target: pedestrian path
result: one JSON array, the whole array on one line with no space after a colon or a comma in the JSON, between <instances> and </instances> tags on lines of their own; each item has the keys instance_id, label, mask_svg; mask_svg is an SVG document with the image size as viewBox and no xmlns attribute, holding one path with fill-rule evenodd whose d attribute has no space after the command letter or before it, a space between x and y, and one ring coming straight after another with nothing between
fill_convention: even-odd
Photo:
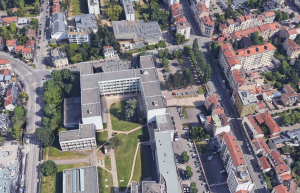
<instances>
[{"instance_id":1,"label":"pedestrian path","mask_svg":"<svg viewBox=\"0 0 300 193\"><path fill-rule=\"evenodd\" d=\"M60 160L53 160L53 162L57 165L70 164L85 163L89 163L89 158L84 158L86 159L76 159Z\"/></svg>"},{"instance_id":2,"label":"pedestrian path","mask_svg":"<svg viewBox=\"0 0 300 193\"><path fill-rule=\"evenodd\" d=\"M143 125L142 125L131 130L127 131L119 131L113 130L111 131L118 134L122 133L123 134L129 135L128 134L137 130L145 126L148 126L145 124Z\"/></svg>"}]
</instances>

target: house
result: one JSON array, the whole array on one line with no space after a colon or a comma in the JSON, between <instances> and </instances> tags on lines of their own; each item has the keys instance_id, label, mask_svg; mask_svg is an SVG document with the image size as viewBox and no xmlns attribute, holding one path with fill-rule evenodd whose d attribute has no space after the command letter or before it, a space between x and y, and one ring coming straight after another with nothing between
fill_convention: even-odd
<instances>
[{"instance_id":1,"label":"house","mask_svg":"<svg viewBox=\"0 0 300 193\"><path fill-rule=\"evenodd\" d=\"M295 192L297 185L295 181L294 182L294 178L293 180L290 175L288 176L286 177L288 178L282 178L283 184L286 188L287 187L288 192L291 193L295 193ZM281 177L283 177L282 175Z\"/></svg>"},{"instance_id":2,"label":"house","mask_svg":"<svg viewBox=\"0 0 300 193\"><path fill-rule=\"evenodd\" d=\"M34 40L28 40L26 43L26 48L30 48L29 47L33 50L34 50L35 45L34 47L35 43Z\"/></svg>"},{"instance_id":3,"label":"house","mask_svg":"<svg viewBox=\"0 0 300 193\"><path fill-rule=\"evenodd\" d=\"M242 124L245 129L248 132L249 136L253 138L253 139L257 139L265 137L264 136L264 134L255 120L252 115L247 115L242 118Z\"/></svg>"},{"instance_id":4,"label":"house","mask_svg":"<svg viewBox=\"0 0 300 193\"><path fill-rule=\"evenodd\" d=\"M18 25L27 25L28 23L28 18L18 18Z\"/></svg>"},{"instance_id":5,"label":"house","mask_svg":"<svg viewBox=\"0 0 300 193\"><path fill-rule=\"evenodd\" d=\"M263 104L265 103L259 102L257 103L256 112L259 113L263 113L266 109L265 105Z\"/></svg>"},{"instance_id":6,"label":"house","mask_svg":"<svg viewBox=\"0 0 300 193\"><path fill-rule=\"evenodd\" d=\"M23 48L22 51L22 55L25 59L29 59L28 60L33 58L33 51L30 47L28 48Z\"/></svg>"},{"instance_id":7,"label":"house","mask_svg":"<svg viewBox=\"0 0 300 193\"><path fill-rule=\"evenodd\" d=\"M56 49L51 50L52 64L55 68L59 68L69 66L68 58L67 57L65 52L64 51L60 51L57 47Z\"/></svg>"},{"instance_id":8,"label":"house","mask_svg":"<svg viewBox=\"0 0 300 193\"><path fill-rule=\"evenodd\" d=\"M30 29L29 29L25 31L25 36L26 36L30 39L35 38L36 32L36 30Z\"/></svg>"},{"instance_id":9,"label":"house","mask_svg":"<svg viewBox=\"0 0 300 193\"><path fill-rule=\"evenodd\" d=\"M285 106L293 106L298 100L298 95L292 87L288 84L286 84L283 88L283 90L286 92L281 95L281 101L284 105Z\"/></svg>"},{"instance_id":10,"label":"house","mask_svg":"<svg viewBox=\"0 0 300 193\"><path fill-rule=\"evenodd\" d=\"M11 66L10 62L7 60L3 60L5 59L0 58L0 69L4 70L8 70L6 69L11 70L12 69ZM2 75L2 70L1 73Z\"/></svg>"},{"instance_id":11,"label":"house","mask_svg":"<svg viewBox=\"0 0 300 193\"><path fill-rule=\"evenodd\" d=\"M277 135L278 134L282 131L271 115L268 113L270 112L266 112L256 116L255 118L261 126L262 122L263 123L267 126L268 126L269 129L271 134L273 135Z\"/></svg>"},{"instance_id":12,"label":"house","mask_svg":"<svg viewBox=\"0 0 300 193\"><path fill-rule=\"evenodd\" d=\"M297 44L291 39L286 39L288 40L285 40L283 47L283 49L287 51L287 55L291 58L298 58L298 56L300 53L300 46Z\"/></svg>"},{"instance_id":13,"label":"house","mask_svg":"<svg viewBox=\"0 0 300 193\"><path fill-rule=\"evenodd\" d=\"M269 161L274 169L277 175L277 178L280 183L282 183L282 179L281 177L287 174L289 174L290 176L291 171L289 167L286 164L282 158L279 152L277 151L272 151L269 157L268 156Z\"/></svg>"},{"instance_id":14,"label":"house","mask_svg":"<svg viewBox=\"0 0 300 193\"><path fill-rule=\"evenodd\" d=\"M103 47L103 53L105 58L110 57L114 57L115 53L115 52L112 46L107 46L109 47Z\"/></svg>"},{"instance_id":15,"label":"house","mask_svg":"<svg viewBox=\"0 0 300 193\"><path fill-rule=\"evenodd\" d=\"M246 0L233 0L231 4L232 11L233 10L243 8L247 6L248 5L248 1Z\"/></svg>"},{"instance_id":16,"label":"house","mask_svg":"<svg viewBox=\"0 0 300 193\"><path fill-rule=\"evenodd\" d=\"M271 193L288 193L290 192L286 189L288 188L286 187L282 184L280 185L279 185L275 187L274 188Z\"/></svg>"},{"instance_id":17,"label":"house","mask_svg":"<svg viewBox=\"0 0 300 193\"><path fill-rule=\"evenodd\" d=\"M17 83L14 82L7 87L7 91L6 95L4 99L4 106L5 110L13 111L16 105L17 106L19 102L19 87L18 89Z\"/></svg>"},{"instance_id":18,"label":"house","mask_svg":"<svg viewBox=\"0 0 300 193\"><path fill-rule=\"evenodd\" d=\"M0 36L0 50L3 50L5 46L4 42L3 37Z\"/></svg>"},{"instance_id":19,"label":"house","mask_svg":"<svg viewBox=\"0 0 300 193\"><path fill-rule=\"evenodd\" d=\"M18 45L18 40L16 39L14 40L7 40L6 43L7 48L9 52L14 52L14 48Z\"/></svg>"},{"instance_id":20,"label":"house","mask_svg":"<svg viewBox=\"0 0 300 193\"><path fill-rule=\"evenodd\" d=\"M54 4L52 7L52 14L55 13L61 12L60 11L60 4Z\"/></svg>"},{"instance_id":21,"label":"house","mask_svg":"<svg viewBox=\"0 0 300 193\"><path fill-rule=\"evenodd\" d=\"M3 18L3 25L10 25L12 23L16 23L14 24L18 25L17 20L17 16L12 16L14 17L7 17Z\"/></svg>"},{"instance_id":22,"label":"house","mask_svg":"<svg viewBox=\"0 0 300 193\"><path fill-rule=\"evenodd\" d=\"M280 37L286 40L286 39L290 39L294 40L299 33L300 35L300 27L296 27L296 28L289 29L283 28L279 31L279 37Z\"/></svg>"},{"instance_id":23,"label":"house","mask_svg":"<svg viewBox=\"0 0 300 193\"><path fill-rule=\"evenodd\" d=\"M67 27L64 21L58 20L54 21L51 25L52 26L51 29L51 38L53 39L57 39L55 40L59 41L63 40L68 39L67 30L66 32L67 28Z\"/></svg>"},{"instance_id":24,"label":"house","mask_svg":"<svg viewBox=\"0 0 300 193\"><path fill-rule=\"evenodd\" d=\"M22 45L18 45L20 46L16 46L14 50L14 51L17 55L18 52L19 54L22 53L22 49L25 47Z\"/></svg>"},{"instance_id":25,"label":"house","mask_svg":"<svg viewBox=\"0 0 300 193\"><path fill-rule=\"evenodd\" d=\"M0 113L0 135L3 136L7 136L8 130L9 130L11 126L11 122L7 114L6 113L2 113L1 115Z\"/></svg>"},{"instance_id":26,"label":"house","mask_svg":"<svg viewBox=\"0 0 300 193\"><path fill-rule=\"evenodd\" d=\"M261 157L260 156L259 161L262 167L263 171L263 173L270 171L272 169L266 158L267 157Z\"/></svg>"},{"instance_id":27,"label":"house","mask_svg":"<svg viewBox=\"0 0 300 193\"><path fill-rule=\"evenodd\" d=\"M254 148L253 149L255 154L257 155L268 156L271 152L270 148L268 146L263 138L259 138L257 139L253 139L252 142Z\"/></svg>"}]
</instances>

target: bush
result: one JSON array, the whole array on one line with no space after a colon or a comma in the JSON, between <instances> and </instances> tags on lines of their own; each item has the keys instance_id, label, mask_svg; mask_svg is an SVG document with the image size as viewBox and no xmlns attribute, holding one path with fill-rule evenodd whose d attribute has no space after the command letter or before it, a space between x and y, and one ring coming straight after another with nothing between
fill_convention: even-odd
<instances>
[{"instance_id":1,"label":"bush","mask_svg":"<svg viewBox=\"0 0 300 193\"><path fill-rule=\"evenodd\" d=\"M103 128L106 129L107 129L107 123L103 123Z\"/></svg>"},{"instance_id":2,"label":"bush","mask_svg":"<svg viewBox=\"0 0 300 193\"><path fill-rule=\"evenodd\" d=\"M55 163L51 160L49 160L45 162L41 165L41 173L45 176L49 176L55 173L57 170Z\"/></svg>"},{"instance_id":3,"label":"bush","mask_svg":"<svg viewBox=\"0 0 300 193\"><path fill-rule=\"evenodd\" d=\"M196 188L196 183L194 182L192 182L190 186L193 188Z\"/></svg>"},{"instance_id":4,"label":"bush","mask_svg":"<svg viewBox=\"0 0 300 193\"><path fill-rule=\"evenodd\" d=\"M147 48L149 50L154 50L155 49L155 45L148 45Z\"/></svg>"},{"instance_id":5,"label":"bush","mask_svg":"<svg viewBox=\"0 0 300 193\"><path fill-rule=\"evenodd\" d=\"M147 48L145 47L141 47L143 48L139 48L138 52L139 50L139 52L143 52L147 51Z\"/></svg>"}]
</instances>

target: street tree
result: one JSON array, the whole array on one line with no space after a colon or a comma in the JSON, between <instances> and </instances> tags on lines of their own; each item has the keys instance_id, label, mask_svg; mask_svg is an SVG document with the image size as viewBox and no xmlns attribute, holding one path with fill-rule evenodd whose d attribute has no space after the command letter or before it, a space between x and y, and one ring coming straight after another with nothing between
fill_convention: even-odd
<instances>
[{"instance_id":1,"label":"street tree","mask_svg":"<svg viewBox=\"0 0 300 193\"><path fill-rule=\"evenodd\" d=\"M163 66L165 66L165 67L169 65L170 62L169 61L166 57L163 57L162 62Z\"/></svg>"},{"instance_id":2,"label":"street tree","mask_svg":"<svg viewBox=\"0 0 300 193\"><path fill-rule=\"evenodd\" d=\"M16 124L11 128L9 130L10 134L14 137L13 138L17 139L21 138L23 133L23 130L21 126L22 125Z\"/></svg>"},{"instance_id":3,"label":"street tree","mask_svg":"<svg viewBox=\"0 0 300 193\"><path fill-rule=\"evenodd\" d=\"M178 33L175 35L174 42L174 44L177 45L179 45L185 42L185 36Z\"/></svg>"},{"instance_id":4,"label":"street tree","mask_svg":"<svg viewBox=\"0 0 300 193\"><path fill-rule=\"evenodd\" d=\"M169 52L168 48L165 48L164 52L164 56L167 57L169 56Z\"/></svg>"},{"instance_id":5,"label":"street tree","mask_svg":"<svg viewBox=\"0 0 300 193\"><path fill-rule=\"evenodd\" d=\"M178 62L181 66L183 63L183 59L181 57L178 61Z\"/></svg>"},{"instance_id":6,"label":"street tree","mask_svg":"<svg viewBox=\"0 0 300 193\"><path fill-rule=\"evenodd\" d=\"M285 125L286 126L290 124L291 123L291 119L289 115L283 115L280 121L282 125Z\"/></svg>"},{"instance_id":7,"label":"street tree","mask_svg":"<svg viewBox=\"0 0 300 193\"><path fill-rule=\"evenodd\" d=\"M43 148L48 147L52 145L54 141L54 134L52 129L51 128L47 128L46 127L42 128L36 128L35 133L38 138L39 139L41 143Z\"/></svg>"},{"instance_id":8,"label":"street tree","mask_svg":"<svg viewBox=\"0 0 300 193\"><path fill-rule=\"evenodd\" d=\"M182 158L184 162L188 162L189 160L189 156L188 156L186 151L183 151L181 155L182 155Z\"/></svg>"},{"instance_id":9,"label":"street tree","mask_svg":"<svg viewBox=\"0 0 300 193\"><path fill-rule=\"evenodd\" d=\"M189 45L185 45L183 49L184 54L187 56L189 56L190 50L191 52L191 47Z\"/></svg>"},{"instance_id":10,"label":"street tree","mask_svg":"<svg viewBox=\"0 0 300 193\"><path fill-rule=\"evenodd\" d=\"M61 72L62 78L65 80L69 80L71 78L72 72L68 69L62 69Z\"/></svg>"},{"instance_id":11,"label":"street tree","mask_svg":"<svg viewBox=\"0 0 300 193\"><path fill-rule=\"evenodd\" d=\"M51 76L55 82L56 81L61 82L62 80L62 75L60 71L56 70L52 70L51 75Z\"/></svg>"},{"instance_id":12,"label":"street tree","mask_svg":"<svg viewBox=\"0 0 300 193\"><path fill-rule=\"evenodd\" d=\"M120 145L120 141L118 137L118 135L116 135L114 136L109 139L109 143L108 147L111 149L115 149Z\"/></svg>"},{"instance_id":13,"label":"street tree","mask_svg":"<svg viewBox=\"0 0 300 193\"><path fill-rule=\"evenodd\" d=\"M163 50L159 50L158 52L158 56L160 59L164 57L164 55Z\"/></svg>"},{"instance_id":14,"label":"street tree","mask_svg":"<svg viewBox=\"0 0 300 193\"><path fill-rule=\"evenodd\" d=\"M56 173L57 169L56 164L51 160L47 160L46 162L42 163L41 168L41 173L45 176L49 176L55 173Z\"/></svg>"},{"instance_id":15,"label":"street tree","mask_svg":"<svg viewBox=\"0 0 300 193\"><path fill-rule=\"evenodd\" d=\"M192 182L190 186L193 188L196 188L196 183L194 182Z\"/></svg>"}]
</instances>

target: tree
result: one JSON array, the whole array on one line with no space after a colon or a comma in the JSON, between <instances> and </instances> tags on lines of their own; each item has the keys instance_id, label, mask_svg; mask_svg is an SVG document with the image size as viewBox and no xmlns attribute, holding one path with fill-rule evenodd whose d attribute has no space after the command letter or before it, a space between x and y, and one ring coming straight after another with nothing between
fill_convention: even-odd
<instances>
[{"instance_id":1,"label":"tree","mask_svg":"<svg viewBox=\"0 0 300 193\"><path fill-rule=\"evenodd\" d=\"M175 89L178 89L182 87L183 86L182 81L182 77L180 73L178 72L177 71L174 75L174 85L173 85Z\"/></svg>"},{"instance_id":2,"label":"tree","mask_svg":"<svg viewBox=\"0 0 300 193\"><path fill-rule=\"evenodd\" d=\"M43 148L48 147L52 145L54 141L54 134L52 129L51 128L47 128L45 127L43 128L36 128L36 129L35 133L38 138L39 139L41 143Z\"/></svg>"},{"instance_id":3,"label":"tree","mask_svg":"<svg viewBox=\"0 0 300 193\"><path fill-rule=\"evenodd\" d=\"M62 69L61 72L62 78L65 80L69 80L71 78L72 72L68 69Z\"/></svg>"},{"instance_id":4,"label":"tree","mask_svg":"<svg viewBox=\"0 0 300 193\"><path fill-rule=\"evenodd\" d=\"M51 76L55 82L56 81L61 82L62 80L62 76L61 72L57 70L53 70L51 73Z\"/></svg>"},{"instance_id":5,"label":"tree","mask_svg":"<svg viewBox=\"0 0 300 193\"><path fill-rule=\"evenodd\" d=\"M122 6L115 4L114 5L110 4L105 10L106 15L112 20L110 21L118 21L119 19L119 17L123 10Z\"/></svg>"},{"instance_id":6,"label":"tree","mask_svg":"<svg viewBox=\"0 0 300 193\"><path fill-rule=\"evenodd\" d=\"M278 11L275 11L275 21L279 22L282 21L282 14L280 10L276 10Z\"/></svg>"},{"instance_id":7,"label":"tree","mask_svg":"<svg viewBox=\"0 0 300 193\"><path fill-rule=\"evenodd\" d=\"M180 57L179 56L179 52L176 50L174 50L172 55L173 59Z\"/></svg>"},{"instance_id":8,"label":"tree","mask_svg":"<svg viewBox=\"0 0 300 193\"><path fill-rule=\"evenodd\" d=\"M22 92L19 92L19 95L21 99L25 99L28 100L28 96L24 91L20 91Z\"/></svg>"},{"instance_id":9,"label":"tree","mask_svg":"<svg viewBox=\"0 0 300 193\"><path fill-rule=\"evenodd\" d=\"M259 39L259 37L260 37L258 32L256 31L251 34L251 39L252 45L259 45L261 43Z\"/></svg>"},{"instance_id":10,"label":"tree","mask_svg":"<svg viewBox=\"0 0 300 193\"><path fill-rule=\"evenodd\" d=\"M150 4L150 9L153 15L153 11L155 14L155 12L159 12L159 4L157 2L153 1L151 1Z\"/></svg>"},{"instance_id":11,"label":"tree","mask_svg":"<svg viewBox=\"0 0 300 193\"><path fill-rule=\"evenodd\" d=\"M290 146L289 145L285 143L285 145L281 148L283 153L285 154L289 154L291 151Z\"/></svg>"},{"instance_id":12,"label":"tree","mask_svg":"<svg viewBox=\"0 0 300 193\"><path fill-rule=\"evenodd\" d=\"M281 82L276 82L274 86L276 88L282 88L283 86Z\"/></svg>"},{"instance_id":13,"label":"tree","mask_svg":"<svg viewBox=\"0 0 300 193\"><path fill-rule=\"evenodd\" d=\"M290 116L286 115L283 115L280 121L282 125L286 125L284 126L290 125L291 121L291 120Z\"/></svg>"},{"instance_id":14,"label":"tree","mask_svg":"<svg viewBox=\"0 0 300 193\"><path fill-rule=\"evenodd\" d=\"M292 19L295 18L295 13L293 11L290 15L291 20Z\"/></svg>"},{"instance_id":15,"label":"tree","mask_svg":"<svg viewBox=\"0 0 300 193\"><path fill-rule=\"evenodd\" d=\"M181 57L178 62L181 66L183 63L183 59Z\"/></svg>"},{"instance_id":16,"label":"tree","mask_svg":"<svg viewBox=\"0 0 300 193\"><path fill-rule=\"evenodd\" d=\"M39 1L36 1L35 4L34 9L36 14L38 14L40 9L40 5Z\"/></svg>"},{"instance_id":17,"label":"tree","mask_svg":"<svg viewBox=\"0 0 300 193\"><path fill-rule=\"evenodd\" d=\"M190 50L191 52L191 47L189 45L185 45L183 49L183 53L187 56L189 56Z\"/></svg>"},{"instance_id":18,"label":"tree","mask_svg":"<svg viewBox=\"0 0 300 193\"><path fill-rule=\"evenodd\" d=\"M287 20L289 17L287 13L282 12L282 20Z\"/></svg>"},{"instance_id":19,"label":"tree","mask_svg":"<svg viewBox=\"0 0 300 193\"><path fill-rule=\"evenodd\" d=\"M143 13L143 17L145 21L147 21L149 17L149 14Z\"/></svg>"},{"instance_id":20,"label":"tree","mask_svg":"<svg viewBox=\"0 0 300 193\"><path fill-rule=\"evenodd\" d=\"M49 176L55 173L56 173L57 169L56 164L51 160L49 160L47 161L43 163L42 162L41 169L41 173L45 176Z\"/></svg>"},{"instance_id":21,"label":"tree","mask_svg":"<svg viewBox=\"0 0 300 193\"><path fill-rule=\"evenodd\" d=\"M183 43L184 43L185 39L185 36L178 33L175 35L174 42L175 45L179 45Z\"/></svg>"},{"instance_id":22,"label":"tree","mask_svg":"<svg viewBox=\"0 0 300 193\"><path fill-rule=\"evenodd\" d=\"M163 58L164 55L163 50L159 50L158 52L158 56L159 58Z\"/></svg>"},{"instance_id":23,"label":"tree","mask_svg":"<svg viewBox=\"0 0 300 193\"><path fill-rule=\"evenodd\" d=\"M84 61L83 60L82 55L80 54L76 54L72 57L71 58L72 63L76 63Z\"/></svg>"},{"instance_id":24,"label":"tree","mask_svg":"<svg viewBox=\"0 0 300 193\"><path fill-rule=\"evenodd\" d=\"M186 151L183 151L181 155L182 155L182 158L184 162L188 162L189 160L189 156L188 156Z\"/></svg>"},{"instance_id":25,"label":"tree","mask_svg":"<svg viewBox=\"0 0 300 193\"><path fill-rule=\"evenodd\" d=\"M24 107L22 106L16 106L13 111L14 116L15 115L26 116L26 111Z\"/></svg>"},{"instance_id":26,"label":"tree","mask_svg":"<svg viewBox=\"0 0 300 193\"><path fill-rule=\"evenodd\" d=\"M198 189L197 188L193 188L191 189L192 193L198 193Z\"/></svg>"},{"instance_id":27,"label":"tree","mask_svg":"<svg viewBox=\"0 0 300 193\"><path fill-rule=\"evenodd\" d=\"M70 45L70 49L74 49L72 50L77 51L80 47L80 45L75 43L71 43Z\"/></svg>"},{"instance_id":28,"label":"tree","mask_svg":"<svg viewBox=\"0 0 300 193\"><path fill-rule=\"evenodd\" d=\"M2 10L6 10L7 6L7 4L5 0L0 0L1 11Z\"/></svg>"},{"instance_id":29,"label":"tree","mask_svg":"<svg viewBox=\"0 0 300 193\"><path fill-rule=\"evenodd\" d=\"M190 178L193 176L193 172L191 171L187 171L187 177Z\"/></svg>"},{"instance_id":30,"label":"tree","mask_svg":"<svg viewBox=\"0 0 300 193\"><path fill-rule=\"evenodd\" d=\"M299 77L297 72L293 71L291 71L291 75L289 77L289 79L288 79L291 84L295 86L298 86L299 81Z\"/></svg>"},{"instance_id":31,"label":"tree","mask_svg":"<svg viewBox=\"0 0 300 193\"><path fill-rule=\"evenodd\" d=\"M21 126L22 125L16 124L11 128L10 127L9 131L13 137L13 138L17 139L21 138L23 133L23 130Z\"/></svg>"},{"instance_id":32,"label":"tree","mask_svg":"<svg viewBox=\"0 0 300 193\"><path fill-rule=\"evenodd\" d=\"M125 115L124 113L125 120L129 121L133 121L134 119L135 117L136 119L136 114L137 100L135 99L130 99L126 101L126 104L124 108L125 110Z\"/></svg>"},{"instance_id":33,"label":"tree","mask_svg":"<svg viewBox=\"0 0 300 193\"><path fill-rule=\"evenodd\" d=\"M233 46L234 50L237 51L238 49L238 42L236 38L235 40L232 46Z\"/></svg>"},{"instance_id":34,"label":"tree","mask_svg":"<svg viewBox=\"0 0 300 193\"><path fill-rule=\"evenodd\" d=\"M279 67L278 71L283 75L289 74L291 70L291 68L287 62L285 61L283 61Z\"/></svg>"},{"instance_id":35,"label":"tree","mask_svg":"<svg viewBox=\"0 0 300 193\"><path fill-rule=\"evenodd\" d=\"M192 182L190 186L192 187L190 188L196 188L196 183L194 182Z\"/></svg>"},{"instance_id":36,"label":"tree","mask_svg":"<svg viewBox=\"0 0 300 193\"><path fill-rule=\"evenodd\" d=\"M169 56L169 51L167 47L164 51L164 56L167 57Z\"/></svg>"},{"instance_id":37,"label":"tree","mask_svg":"<svg viewBox=\"0 0 300 193\"><path fill-rule=\"evenodd\" d=\"M43 111L44 115L50 118L53 118L56 112L56 105L54 104L49 104L47 103L43 109Z\"/></svg>"},{"instance_id":38,"label":"tree","mask_svg":"<svg viewBox=\"0 0 300 193\"><path fill-rule=\"evenodd\" d=\"M166 57L163 57L162 62L163 66L168 66L170 62L169 61Z\"/></svg>"},{"instance_id":39,"label":"tree","mask_svg":"<svg viewBox=\"0 0 300 193\"><path fill-rule=\"evenodd\" d=\"M9 16L13 16L13 14L11 10L9 9L7 9L7 15Z\"/></svg>"},{"instance_id":40,"label":"tree","mask_svg":"<svg viewBox=\"0 0 300 193\"><path fill-rule=\"evenodd\" d=\"M37 20L36 18L32 20L31 23L33 29L37 31L38 29L39 24L38 23L38 18ZM19 11L19 8L18 9ZM20 17L20 16L19 15L19 17Z\"/></svg>"},{"instance_id":41,"label":"tree","mask_svg":"<svg viewBox=\"0 0 300 193\"><path fill-rule=\"evenodd\" d=\"M109 143L108 147L111 149L115 149L120 145L120 141L119 140L118 135L114 136L113 137L109 139Z\"/></svg>"},{"instance_id":42,"label":"tree","mask_svg":"<svg viewBox=\"0 0 300 193\"><path fill-rule=\"evenodd\" d=\"M60 87L58 86L56 86L44 92L43 100L47 103L52 104L59 105L61 102L63 98L62 95L62 91Z\"/></svg>"},{"instance_id":43,"label":"tree","mask_svg":"<svg viewBox=\"0 0 300 193\"><path fill-rule=\"evenodd\" d=\"M224 13L225 19L227 19L232 17L232 11L231 6L227 6L229 7L225 10L225 15Z\"/></svg>"},{"instance_id":44,"label":"tree","mask_svg":"<svg viewBox=\"0 0 300 193\"><path fill-rule=\"evenodd\" d=\"M195 80L193 75L190 71L189 68L185 68L183 71L182 76L184 80L183 83L184 81L184 85L185 87L194 85L195 84Z\"/></svg>"},{"instance_id":45,"label":"tree","mask_svg":"<svg viewBox=\"0 0 300 193\"><path fill-rule=\"evenodd\" d=\"M210 52L211 56L215 59L217 59L219 55L219 51L221 46L220 44L214 44L211 48Z\"/></svg>"},{"instance_id":46,"label":"tree","mask_svg":"<svg viewBox=\"0 0 300 193\"><path fill-rule=\"evenodd\" d=\"M17 28L16 24L13 22L11 24L10 22L9 28L12 33L16 32Z\"/></svg>"}]
</instances>

